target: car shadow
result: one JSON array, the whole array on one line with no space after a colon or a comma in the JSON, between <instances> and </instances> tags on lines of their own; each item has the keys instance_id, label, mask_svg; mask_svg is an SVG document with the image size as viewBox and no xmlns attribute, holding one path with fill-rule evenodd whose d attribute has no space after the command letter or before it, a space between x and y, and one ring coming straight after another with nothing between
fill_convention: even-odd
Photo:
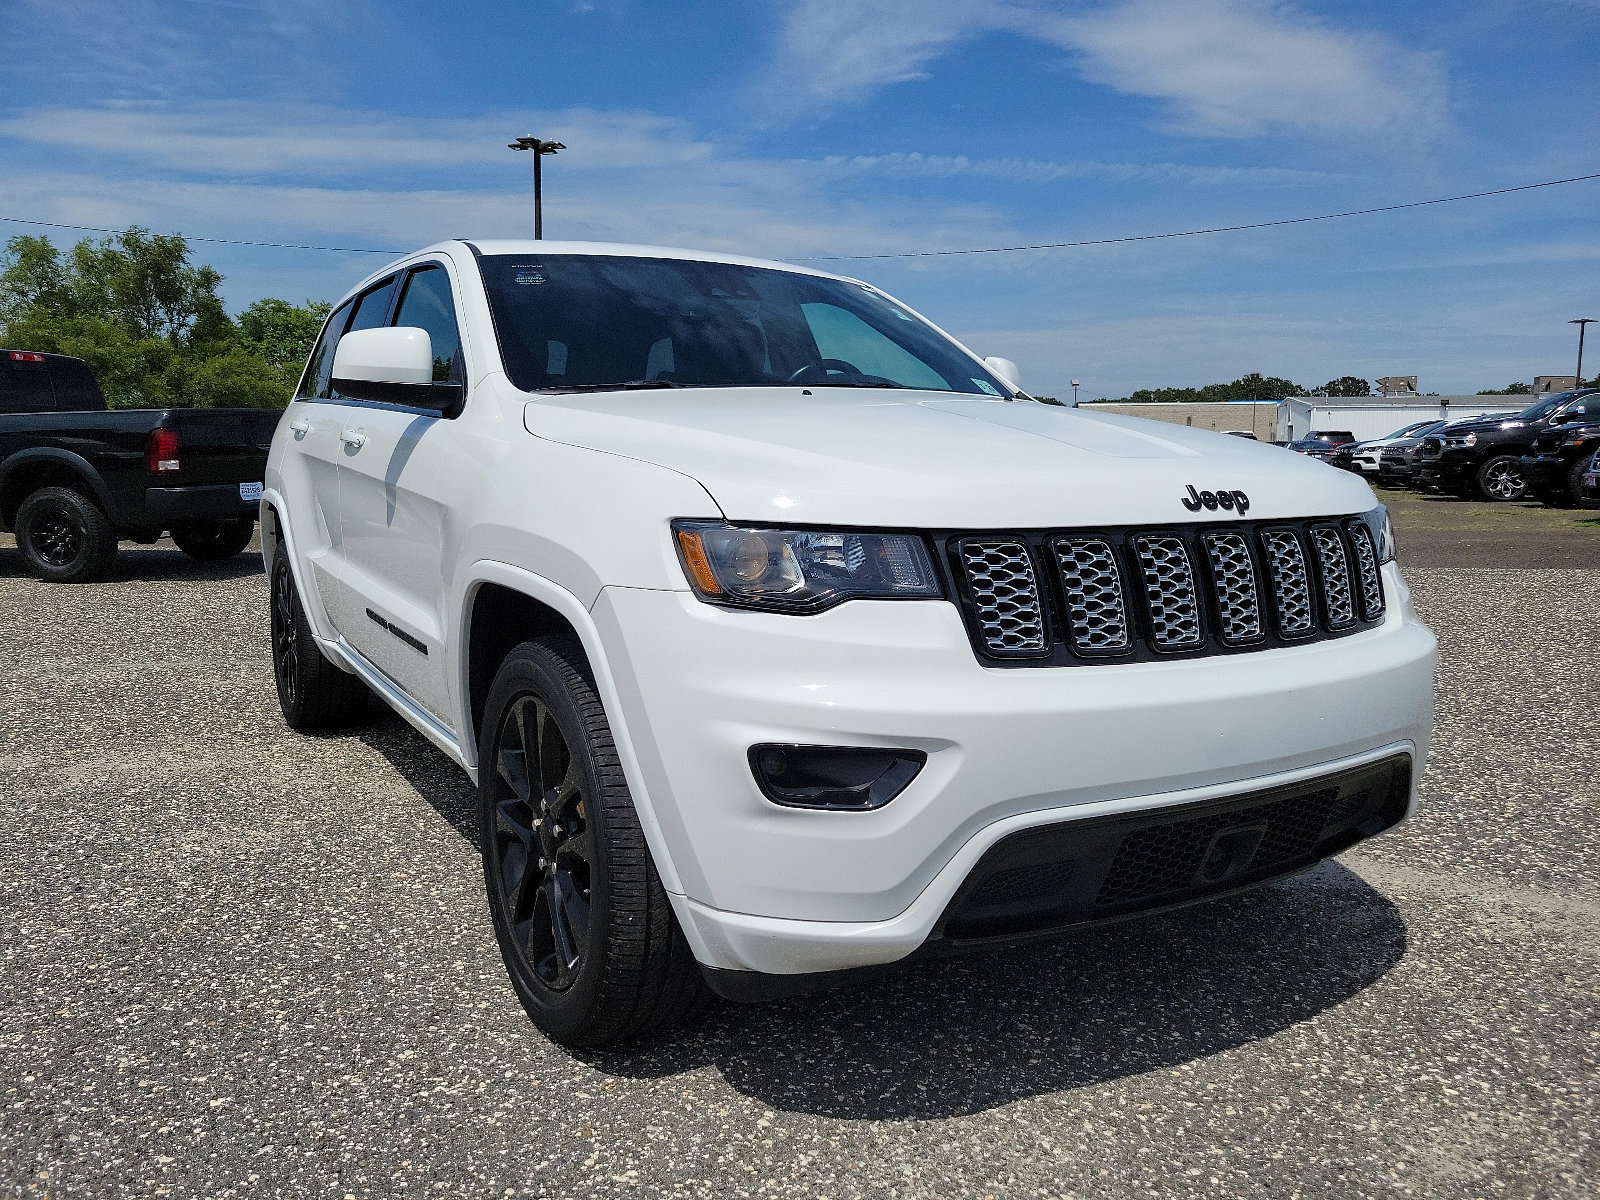
<instances>
[{"instance_id":1,"label":"car shadow","mask_svg":"<svg viewBox=\"0 0 1600 1200\"><path fill-rule=\"evenodd\" d=\"M175 549L156 546L124 546L119 550L106 574L90 583L180 580L213 581L231 580L264 573L263 557L258 549L249 549L231 558L219 561L198 561ZM0 579L32 577L15 546L0 546Z\"/></svg>"},{"instance_id":2,"label":"car shadow","mask_svg":"<svg viewBox=\"0 0 1600 1200\"><path fill-rule=\"evenodd\" d=\"M1173 1069L1280 1033L1363 992L1404 957L1407 928L1394 904L1346 867L1331 861L1297 877L1234 897L1022 947L907 963L858 984L795 999L756 1005L715 1004L692 1024L628 1046L576 1054L594 1068L623 1079L660 1080L712 1066L737 1090L776 1109L842 1119L939 1119L991 1109L1025 1098L1063 1092L1152 1071ZM469 843L481 848L474 789L463 773L402 721L390 717L361 733Z\"/></svg>"}]
</instances>

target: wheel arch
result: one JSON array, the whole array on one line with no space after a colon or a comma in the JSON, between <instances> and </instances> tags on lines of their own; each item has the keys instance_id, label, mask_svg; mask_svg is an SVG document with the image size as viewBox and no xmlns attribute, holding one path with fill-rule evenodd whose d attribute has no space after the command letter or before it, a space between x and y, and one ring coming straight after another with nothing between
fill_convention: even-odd
<instances>
[{"instance_id":1,"label":"wheel arch","mask_svg":"<svg viewBox=\"0 0 1600 1200\"><path fill-rule=\"evenodd\" d=\"M545 578L506 563L481 561L471 569L458 620L457 684L460 703L460 749L476 782L479 768L478 745L484 707L494 675L508 650L526 640L554 634L571 637L581 650L603 706L646 840L665 890L676 899L683 891L642 776L603 642L590 612L573 593Z\"/></svg>"},{"instance_id":2,"label":"wheel arch","mask_svg":"<svg viewBox=\"0 0 1600 1200\"><path fill-rule=\"evenodd\" d=\"M114 506L110 492L94 467L82 456L58 447L36 447L17 452L0 465L0 527L13 529L17 511L27 496L44 487L63 486L86 492L115 525Z\"/></svg>"}]
</instances>

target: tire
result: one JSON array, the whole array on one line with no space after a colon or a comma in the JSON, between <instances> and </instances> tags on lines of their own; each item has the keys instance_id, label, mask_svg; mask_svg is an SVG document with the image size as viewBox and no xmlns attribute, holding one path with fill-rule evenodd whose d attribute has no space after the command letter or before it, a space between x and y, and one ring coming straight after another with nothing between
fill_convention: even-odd
<instances>
[{"instance_id":1,"label":"tire","mask_svg":"<svg viewBox=\"0 0 1600 1200\"><path fill-rule=\"evenodd\" d=\"M518 997L534 1023L555 1041L572 1048L624 1041L680 1022L699 1010L710 996L648 852L604 711L581 651L567 638L539 638L514 648L500 666L486 701L480 736L479 796L485 881L491 917L506 967Z\"/></svg>"},{"instance_id":2,"label":"tire","mask_svg":"<svg viewBox=\"0 0 1600 1200\"><path fill-rule=\"evenodd\" d=\"M200 561L221 561L235 556L246 548L254 533L255 521L249 518L237 518L229 521L197 523L173 528L171 532L172 541L190 558Z\"/></svg>"},{"instance_id":3,"label":"tire","mask_svg":"<svg viewBox=\"0 0 1600 1200\"><path fill-rule=\"evenodd\" d=\"M1591 460L1589 454L1583 454L1568 469L1564 477L1565 493L1564 499L1569 505L1586 510L1600 510L1600 497L1592 497L1585 495L1582 480Z\"/></svg>"},{"instance_id":4,"label":"tire","mask_svg":"<svg viewBox=\"0 0 1600 1200\"><path fill-rule=\"evenodd\" d=\"M90 581L106 573L118 549L118 534L98 505L80 492L66 487L46 487L26 497L17 511L14 528L18 548L28 569L38 578L53 582L71 583Z\"/></svg>"},{"instance_id":5,"label":"tire","mask_svg":"<svg viewBox=\"0 0 1600 1200\"><path fill-rule=\"evenodd\" d=\"M287 561L280 557L273 572L271 595L271 632L274 676L280 705L287 725L300 733L346 728L362 723L372 715L372 694L360 679L345 671L326 658L316 644Z\"/></svg>"},{"instance_id":6,"label":"tire","mask_svg":"<svg viewBox=\"0 0 1600 1200\"><path fill-rule=\"evenodd\" d=\"M1513 502L1524 498L1528 490L1528 483L1517 456L1509 455L1494 455L1481 464L1474 475L1475 490L1477 497L1490 502Z\"/></svg>"}]
</instances>

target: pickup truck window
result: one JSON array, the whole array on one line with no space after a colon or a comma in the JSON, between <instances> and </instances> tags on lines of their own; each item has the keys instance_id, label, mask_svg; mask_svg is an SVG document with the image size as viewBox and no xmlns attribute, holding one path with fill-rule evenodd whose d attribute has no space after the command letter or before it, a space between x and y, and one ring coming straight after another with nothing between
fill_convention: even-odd
<instances>
[{"instance_id":1,"label":"pickup truck window","mask_svg":"<svg viewBox=\"0 0 1600 1200\"><path fill-rule=\"evenodd\" d=\"M346 303L334 312L329 319L322 334L313 350L296 394L297 399L327 398L329 394L331 373L333 364L333 351L349 319L352 304Z\"/></svg>"},{"instance_id":2,"label":"pickup truck window","mask_svg":"<svg viewBox=\"0 0 1600 1200\"><path fill-rule=\"evenodd\" d=\"M624 256L519 254L483 256L480 264L505 366L513 383L522 390L589 390L627 386L785 386L904 387L995 396L1012 394L1007 386L925 322L871 287L843 280L738 264Z\"/></svg>"},{"instance_id":3,"label":"pickup truck window","mask_svg":"<svg viewBox=\"0 0 1600 1200\"><path fill-rule=\"evenodd\" d=\"M396 277L391 277L361 294L356 301L356 310L348 328L343 332L349 332L384 326L396 283Z\"/></svg>"},{"instance_id":4,"label":"pickup truck window","mask_svg":"<svg viewBox=\"0 0 1600 1200\"><path fill-rule=\"evenodd\" d=\"M408 276L393 325L422 328L429 333L434 355L433 378L436 382L452 381L452 371L460 355L460 337L448 275L444 268L437 266L425 266L412 271Z\"/></svg>"},{"instance_id":5,"label":"pickup truck window","mask_svg":"<svg viewBox=\"0 0 1600 1200\"><path fill-rule=\"evenodd\" d=\"M44 363L15 363L0 361L0 412L16 413L56 412L57 406L48 370Z\"/></svg>"}]
</instances>

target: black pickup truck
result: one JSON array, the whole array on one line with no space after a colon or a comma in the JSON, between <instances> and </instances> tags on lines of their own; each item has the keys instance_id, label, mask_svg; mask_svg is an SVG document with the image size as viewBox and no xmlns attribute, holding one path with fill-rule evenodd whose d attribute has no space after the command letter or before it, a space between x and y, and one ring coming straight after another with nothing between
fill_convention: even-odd
<instances>
[{"instance_id":1,"label":"black pickup truck","mask_svg":"<svg viewBox=\"0 0 1600 1200\"><path fill-rule=\"evenodd\" d=\"M1531 493L1550 507L1600 508L1600 499L1586 495L1583 480L1600 445L1600 414L1581 423L1545 430L1536 437L1530 453L1523 456L1521 463Z\"/></svg>"},{"instance_id":2,"label":"black pickup truck","mask_svg":"<svg viewBox=\"0 0 1600 1200\"><path fill-rule=\"evenodd\" d=\"M79 582L101 575L111 564L120 538L149 544L168 532L182 551L199 560L222 559L242 552L253 534L267 454L279 414L261 409L109 410L93 374L81 359L52 354L0 349L0 529L12 530L26 567L43 580Z\"/></svg>"},{"instance_id":3,"label":"black pickup truck","mask_svg":"<svg viewBox=\"0 0 1600 1200\"><path fill-rule=\"evenodd\" d=\"M1521 458L1532 450L1536 438L1545 431L1580 422L1600 420L1600 388L1557 392L1509 418L1496 418L1454 425L1423 438L1414 463L1414 486L1493 501L1521 500L1530 489Z\"/></svg>"}]
</instances>

